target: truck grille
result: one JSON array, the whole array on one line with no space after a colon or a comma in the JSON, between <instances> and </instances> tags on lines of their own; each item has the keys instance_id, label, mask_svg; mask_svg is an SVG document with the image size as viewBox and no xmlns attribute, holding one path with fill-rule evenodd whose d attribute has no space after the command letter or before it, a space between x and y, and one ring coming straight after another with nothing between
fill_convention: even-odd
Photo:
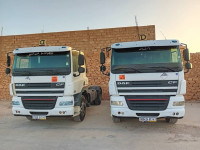
<instances>
[{"instance_id":1,"label":"truck grille","mask_svg":"<svg viewBox=\"0 0 200 150\"><path fill-rule=\"evenodd\" d=\"M57 97L37 97L33 96L35 97L22 97L22 102L25 109L33 109L46 110L53 109L55 106L57 99Z\"/></svg>"},{"instance_id":2,"label":"truck grille","mask_svg":"<svg viewBox=\"0 0 200 150\"><path fill-rule=\"evenodd\" d=\"M59 82L57 83L15 83L15 91L18 96L24 96L29 95L33 96L37 94L37 95L46 96L50 95L52 96L56 95L54 96L62 96L64 94L64 90L65 84L64 82Z\"/></svg>"},{"instance_id":3,"label":"truck grille","mask_svg":"<svg viewBox=\"0 0 200 150\"><path fill-rule=\"evenodd\" d=\"M118 81L116 82L117 88L119 95L141 95L141 93L148 95L176 95L176 94L178 87L178 80L156 80L152 81Z\"/></svg>"},{"instance_id":4,"label":"truck grille","mask_svg":"<svg viewBox=\"0 0 200 150\"><path fill-rule=\"evenodd\" d=\"M144 95L146 96L142 95L142 96L137 95L133 95L131 96L125 96L126 101L129 108L129 109L133 110L146 111L161 111L166 109L168 105L170 96L154 95Z\"/></svg>"}]
</instances>

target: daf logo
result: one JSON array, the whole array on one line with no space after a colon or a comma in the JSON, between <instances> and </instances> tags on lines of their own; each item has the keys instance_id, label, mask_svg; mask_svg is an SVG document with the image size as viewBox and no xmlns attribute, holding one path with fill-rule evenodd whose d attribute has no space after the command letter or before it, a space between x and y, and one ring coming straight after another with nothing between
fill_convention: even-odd
<instances>
[{"instance_id":1,"label":"daf logo","mask_svg":"<svg viewBox=\"0 0 200 150\"><path fill-rule=\"evenodd\" d=\"M63 86L65 84L63 83L56 83L56 86Z\"/></svg>"},{"instance_id":2,"label":"daf logo","mask_svg":"<svg viewBox=\"0 0 200 150\"><path fill-rule=\"evenodd\" d=\"M130 82L117 82L118 85L126 85L130 84Z\"/></svg>"},{"instance_id":3,"label":"daf logo","mask_svg":"<svg viewBox=\"0 0 200 150\"><path fill-rule=\"evenodd\" d=\"M169 76L168 75L167 73L163 73L160 77L164 80L165 79Z\"/></svg>"},{"instance_id":4,"label":"daf logo","mask_svg":"<svg viewBox=\"0 0 200 150\"><path fill-rule=\"evenodd\" d=\"M168 81L168 84L171 84L169 85L173 84L177 84L179 82L175 81Z\"/></svg>"},{"instance_id":5,"label":"daf logo","mask_svg":"<svg viewBox=\"0 0 200 150\"><path fill-rule=\"evenodd\" d=\"M26 86L24 85L26 84L15 84L15 86L22 87Z\"/></svg>"},{"instance_id":6,"label":"daf logo","mask_svg":"<svg viewBox=\"0 0 200 150\"><path fill-rule=\"evenodd\" d=\"M29 76L28 76L24 79L31 80Z\"/></svg>"}]
</instances>

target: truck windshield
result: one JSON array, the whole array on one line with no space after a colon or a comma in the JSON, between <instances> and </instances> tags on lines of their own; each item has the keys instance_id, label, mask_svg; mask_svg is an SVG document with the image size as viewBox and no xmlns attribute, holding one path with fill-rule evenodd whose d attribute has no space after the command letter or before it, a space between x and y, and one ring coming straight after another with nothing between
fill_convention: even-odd
<instances>
[{"instance_id":1,"label":"truck windshield","mask_svg":"<svg viewBox=\"0 0 200 150\"><path fill-rule=\"evenodd\" d=\"M116 49L112 49L111 68L111 72L114 73L145 73L164 72L177 72L183 70L181 58L180 51L178 46L159 46L161 47L155 46L157 47L142 47L132 48Z\"/></svg>"},{"instance_id":2,"label":"truck windshield","mask_svg":"<svg viewBox=\"0 0 200 150\"><path fill-rule=\"evenodd\" d=\"M54 75L66 75L70 74L71 67L70 60L70 53L68 52L41 52L37 53L26 53L16 54L14 59L13 70L13 76L35 76Z\"/></svg>"}]
</instances>

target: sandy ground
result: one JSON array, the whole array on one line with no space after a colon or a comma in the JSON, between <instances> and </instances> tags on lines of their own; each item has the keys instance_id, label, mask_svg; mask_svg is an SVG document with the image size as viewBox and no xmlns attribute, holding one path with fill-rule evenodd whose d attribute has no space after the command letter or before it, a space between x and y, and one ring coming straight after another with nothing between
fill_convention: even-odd
<instances>
[{"instance_id":1,"label":"sandy ground","mask_svg":"<svg viewBox=\"0 0 200 150\"><path fill-rule=\"evenodd\" d=\"M153 150L200 150L200 103L186 103L186 115L183 119L179 120L177 124L173 125L167 124L164 120L160 120L156 123L141 123L135 118L124 118L121 123L113 123L110 117L110 113L109 102L104 102L99 106L92 106L87 109L87 115L84 121L80 123L75 122L70 118L50 118L45 121L29 121L23 117L14 117L11 113L11 104L7 101L0 101L0 150L73 150L114 150L137 150L146 150L144 149Z\"/></svg>"}]
</instances>

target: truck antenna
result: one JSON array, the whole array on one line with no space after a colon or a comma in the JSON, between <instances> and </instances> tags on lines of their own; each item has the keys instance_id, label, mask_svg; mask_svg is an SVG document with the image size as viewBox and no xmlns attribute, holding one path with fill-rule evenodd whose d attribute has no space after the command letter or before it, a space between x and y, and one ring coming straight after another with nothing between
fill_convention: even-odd
<instances>
[{"instance_id":1,"label":"truck antenna","mask_svg":"<svg viewBox=\"0 0 200 150\"><path fill-rule=\"evenodd\" d=\"M163 36L165 39L166 40L167 39L165 35L164 35L162 31L160 31Z\"/></svg>"},{"instance_id":2,"label":"truck antenna","mask_svg":"<svg viewBox=\"0 0 200 150\"><path fill-rule=\"evenodd\" d=\"M135 16L135 21L136 27L138 34L138 38L140 42L140 35L138 23L137 18L137 16Z\"/></svg>"},{"instance_id":3,"label":"truck antenna","mask_svg":"<svg viewBox=\"0 0 200 150\"><path fill-rule=\"evenodd\" d=\"M1 36L3 36L3 25L1 28Z\"/></svg>"},{"instance_id":4,"label":"truck antenna","mask_svg":"<svg viewBox=\"0 0 200 150\"><path fill-rule=\"evenodd\" d=\"M44 24L43 27L41 31L41 33L44 33Z\"/></svg>"}]
</instances>

